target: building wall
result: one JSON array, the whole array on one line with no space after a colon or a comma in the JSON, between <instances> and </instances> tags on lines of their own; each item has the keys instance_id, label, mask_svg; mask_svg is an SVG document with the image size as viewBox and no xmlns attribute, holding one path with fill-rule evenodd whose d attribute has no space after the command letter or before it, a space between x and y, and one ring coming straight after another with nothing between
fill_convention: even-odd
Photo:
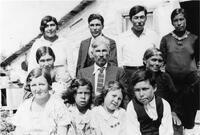
<instances>
[{"instance_id":1,"label":"building wall","mask_svg":"<svg viewBox=\"0 0 200 135\"><path fill-rule=\"evenodd\" d=\"M93 13L97 13L101 14L104 18L104 26L103 33L107 36L111 38L116 39L119 34L125 31L131 27L131 24L128 18L123 17L124 15L127 16L131 7L138 4L145 5L145 6L150 14L148 14L148 18L146 26L147 26L156 31L160 36L160 38L164 35L163 32L160 32L161 28L166 27L165 31L168 32L172 30L169 16L171 12L171 10L175 8L175 7L179 7L179 4L177 4L178 0L170 0L173 2L164 2L167 0L97 0L89 6L80 13L70 20L66 26L59 34L65 38L68 39L69 45L73 51L72 52L74 64L74 68L76 68L77 59L78 55L78 51L80 46L80 42L85 39L91 36L88 28L88 24L87 20L90 14ZM159 16L157 20L153 19L153 12L156 8L164 6L168 6L172 7L170 9ZM162 19L168 23L161 24L160 21L163 22ZM158 24L163 26L161 27L157 26ZM164 9L162 8L162 10L166 10ZM156 26L158 27L153 27Z\"/></svg>"}]
</instances>

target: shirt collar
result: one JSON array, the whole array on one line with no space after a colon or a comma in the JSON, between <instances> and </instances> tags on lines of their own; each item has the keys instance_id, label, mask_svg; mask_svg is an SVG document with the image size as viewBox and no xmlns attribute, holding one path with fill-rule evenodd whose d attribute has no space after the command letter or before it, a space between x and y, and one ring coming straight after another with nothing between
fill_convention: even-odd
<instances>
[{"instance_id":1,"label":"shirt collar","mask_svg":"<svg viewBox=\"0 0 200 135\"><path fill-rule=\"evenodd\" d=\"M102 68L100 67L95 63L94 64L94 69L93 74L94 74L98 72L99 68ZM107 62L103 67L106 69L107 67Z\"/></svg>"},{"instance_id":2,"label":"shirt collar","mask_svg":"<svg viewBox=\"0 0 200 135\"><path fill-rule=\"evenodd\" d=\"M144 27L144 29L140 36L148 34L147 33L147 28ZM129 34L130 35L132 35L137 36L133 33L132 29L130 29L128 30Z\"/></svg>"},{"instance_id":3,"label":"shirt collar","mask_svg":"<svg viewBox=\"0 0 200 135\"><path fill-rule=\"evenodd\" d=\"M145 106L148 106L152 108L156 108L155 97L154 95L154 98Z\"/></svg>"},{"instance_id":4,"label":"shirt collar","mask_svg":"<svg viewBox=\"0 0 200 135\"><path fill-rule=\"evenodd\" d=\"M111 117L116 118L114 119L118 119L120 115L120 113L119 109L116 109L113 114L106 112L104 108L102 107L104 106L98 106L98 112L103 115L103 118L108 121L110 118Z\"/></svg>"},{"instance_id":5,"label":"shirt collar","mask_svg":"<svg viewBox=\"0 0 200 135\"><path fill-rule=\"evenodd\" d=\"M92 35L91 40L92 41L95 39ZM102 32L98 37L101 36L103 36Z\"/></svg>"}]
</instances>

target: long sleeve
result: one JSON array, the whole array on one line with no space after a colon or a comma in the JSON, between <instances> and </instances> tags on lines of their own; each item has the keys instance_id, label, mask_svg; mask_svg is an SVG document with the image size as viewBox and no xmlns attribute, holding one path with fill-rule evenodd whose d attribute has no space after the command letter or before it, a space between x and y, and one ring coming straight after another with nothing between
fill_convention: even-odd
<instances>
[{"instance_id":1,"label":"long sleeve","mask_svg":"<svg viewBox=\"0 0 200 135\"><path fill-rule=\"evenodd\" d=\"M173 135L173 127L172 120L171 109L169 104L166 100L162 99L164 107L163 116L162 121L161 119L161 124L159 128L159 134L162 135Z\"/></svg>"},{"instance_id":2,"label":"long sleeve","mask_svg":"<svg viewBox=\"0 0 200 135\"><path fill-rule=\"evenodd\" d=\"M195 43L194 46L195 44L194 50L195 52L194 56L195 54L195 60L197 64L197 67L200 71L200 54L199 56L200 50L200 43L199 45L200 41L199 43L199 38L198 38Z\"/></svg>"},{"instance_id":3,"label":"long sleeve","mask_svg":"<svg viewBox=\"0 0 200 135\"><path fill-rule=\"evenodd\" d=\"M118 65L119 67L123 67L123 42L120 40L122 40L121 37L118 37L117 44L117 53Z\"/></svg>"},{"instance_id":4,"label":"long sleeve","mask_svg":"<svg viewBox=\"0 0 200 135\"><path fill-rule=\"evenodd\" d=\"M82 42L81 42L78 54L78 57L76 69L76 76L78 73L79 69L83 68L82 67L81 63L82 59L82 49L83 45Z\"/></svg>"},{"instance_id":5,"label":"long sleeve","mask_svg":"<svg viewBox=\"0 0 200 135\"><path fill-rule=\"evenodd\" d=\"M116 43L114 40L110 40L110 53L109 62L111 65L118 66L117 54L117 50Z\"/></svg>"},{"instance_id":6,"label":"long sleeve","mask_svg":"<svg viewBox=\"0 0 200 135\"><path fill-rule=\"evenodd\" d=\"M167 45L165 37L164 36L161 40L160 45L160 49L163 54L164 58L165 62L167 58L167 53L168 49L167 51Z\"/></svg>"},{"instance_id":7,"label":"long sleeve","mask_svg":"<svg viewBox=\"0 0 200 135\"><path fill-rule=\"evenodd\" d=\"M129 103L127 107L126 116L127 120L126 118L126 131L127 135L134 135L132 134L137 135L141 135L140 128L140 123L138 122L137 115L134 109L134 107L132 101L130 102Z\"/></svg>"}]
</instances>

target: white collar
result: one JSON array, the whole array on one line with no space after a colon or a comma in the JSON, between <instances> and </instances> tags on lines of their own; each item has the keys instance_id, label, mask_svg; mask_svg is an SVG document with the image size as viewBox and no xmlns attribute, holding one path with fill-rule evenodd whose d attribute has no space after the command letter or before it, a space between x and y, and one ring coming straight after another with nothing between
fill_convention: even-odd
<instances>
[{"instance_id":1,"label":"white collar","mask_svg":"<svg viewBox=\"0 0 200 135\"><path fill-rule=\"evenodd\" d=\"M111 113L113 114L107 112L103 107L101 104L100 106L96 107L97 110L99 114L102 114L103 118L108 121L110 118L111 117L116 118L114 119L118 119L120 115L120 108L117 109L113 112L115 113Z\"/></svg>"},{"instance_id":2,"label":"white collar","mask_svg":"<svg viewBox=\"0 0 200 135\"><path fill-rule=\"evenodd\" d=\"M103 68L101 67L99 67L95 62L94 64L94 69L93 74L97 73L99 69L99 68ZM103 67L106 69L107 67L107 62Z\"/></svg>"}]
</instances>

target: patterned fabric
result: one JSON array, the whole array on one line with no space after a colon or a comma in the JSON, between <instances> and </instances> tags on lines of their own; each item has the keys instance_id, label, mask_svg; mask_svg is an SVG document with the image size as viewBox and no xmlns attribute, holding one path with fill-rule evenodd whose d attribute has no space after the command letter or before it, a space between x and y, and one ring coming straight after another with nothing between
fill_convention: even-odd
<instances>
[{"instance_id":1,"label":"patterned fabric","mask_svg":"<svg viewBox=\"0 0 200 135\"><path fill-rule=\"evenodd\" d=\"M103 72L104 68L99 68L99 72L100 71L98 75L97 86L97 92L100 93L101 93L104 83L104 73Z\"/></svg>"}]
</instances>

